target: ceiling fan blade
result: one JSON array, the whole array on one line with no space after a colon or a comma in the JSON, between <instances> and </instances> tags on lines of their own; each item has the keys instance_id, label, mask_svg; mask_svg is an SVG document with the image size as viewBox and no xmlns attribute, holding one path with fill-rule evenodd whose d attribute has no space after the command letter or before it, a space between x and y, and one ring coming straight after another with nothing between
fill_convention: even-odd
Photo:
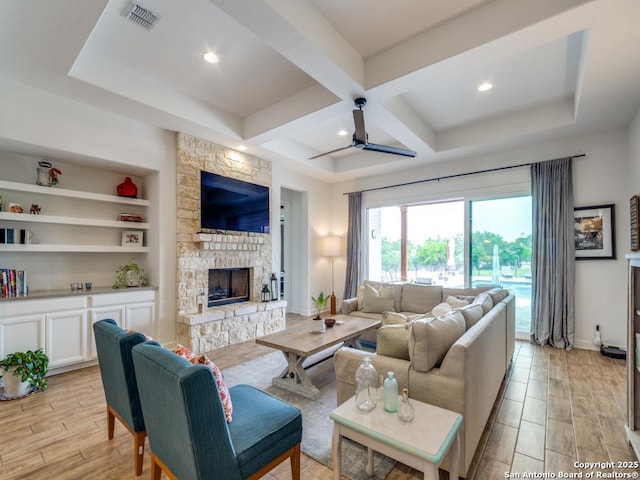
<instances>
[{"instance_id":1,"label":"ceiling fan blade","mask_svg":"<svg viewBox=\"0 0 640 480\"><path fill-rule=\"evenodd\" d=\"M353 145L348 145L350 146L343 147L326 152L310 157L307 159L311 160L315 159L332 154L344 150L348 149L353 147Z\"/></svg>"},{"instance_id":2,"label":"ceiling fan blade","mask_svg":"<svg viewBox=\"0 0 640 480\"><path fill-rule=\"evenodd\" d=\"M367 145L367 136L365 128L364 118L364 114L362 110L358 109L353 110L353 114L355 127L355 131L353 137L355 147L356 145L359 149L363 145Z\"/></svg>"},{"instance_id":3,"label":"ceiling fan blade","mask_svg":"<svg viewBox=\"0 0 640 480\"><path fill-rule=\"evenodd\" d=\"M378 152L398 155L410 157L416 157L416 152L409 150L399 148L390 146L369 143L362 147L363 150L366 150Z\"/></svg>"}]
</instances>

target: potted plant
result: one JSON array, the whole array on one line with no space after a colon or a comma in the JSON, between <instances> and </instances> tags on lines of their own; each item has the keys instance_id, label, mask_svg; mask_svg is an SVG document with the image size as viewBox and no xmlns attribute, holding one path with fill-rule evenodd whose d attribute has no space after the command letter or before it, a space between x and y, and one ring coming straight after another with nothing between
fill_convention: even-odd
<instances>
[{"instance_id":1,"label":"potted plant","mask_svg":"<svg viewBox=\"0 0 640 480\"><path fill-rule=\"evenodd\" d=\"M149 282L144 273L143 269L138 266L132 259L128 264L119 267L116 273L116 279L113 288L117 289L121 288L138 287L145 287L149 285Z\"/></svg>"},{"instance_id":2,"label":"potted plant","mask_svg":"<svg viewBox=\"0 0 640 480\"><path fill-rule=\"evenodd\" d=\"M325 296L323 292L321 291L319 295L315 298L311 296L311 299L315 306L317 310L317 314L314 318L314 320L321 320L320 314L325 308L330 298L329 296Z\"/></svg>"},{"instance_id":3,"label":"potted plant","mask_svg":"<svg viewBox=\"0 0 640 480\"><path fill-rule=\"evenodd\" d=\"M27 394L31 388L43 390L47 389L47 381L45 377L48 370L49 358L41 349L33 351L29 350L25 352L17 352L9 354L0 362L1 376L4 380L5 398L15 398L23 396Z\"/></svg>"}]
</instances>

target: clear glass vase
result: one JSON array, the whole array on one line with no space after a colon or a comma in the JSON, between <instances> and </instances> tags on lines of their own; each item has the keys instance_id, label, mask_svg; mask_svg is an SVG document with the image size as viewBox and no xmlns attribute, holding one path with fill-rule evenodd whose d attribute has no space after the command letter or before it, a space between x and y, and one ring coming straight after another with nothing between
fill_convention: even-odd
<instances>
[{"instance_id":1,"label":"clear glass vase","mask_svg":"<svg viewBox=\"0 0 640 480\"><path fill-rule=\"evenodd\" d=\"M410 402L408 396L408 389L403 387L402 392L402 398L398 407L397 415L400 420L406 423L411 422L414 418L415 413L413 405Z\"/></svg>"},{"instance_id":2,"label":"clear glass vase","mask_svg":"<svg viewBox=\"0 0 640 480\"><path fill-rule=\"evenodd\" d=\"M396 380L394 377L394 372L387 372L388 377L385 379L384 384L383 403L385 411L393 413L397 412L398 408L398 385Z\"/></svg>"},{"instance_id":3,"label":"clear glass vase","mask_svg":"<svg viewBox=\"0 0 640 480\"><path fill-rule=\"evenodd\" d=\"M375 408L377 403L377 381L378 375L373 365L371 363L370 356L365 356L362 361L355 374L356 392L355 398L357 408L363 411L369 412Z\"/></svg>"}]
</instances>

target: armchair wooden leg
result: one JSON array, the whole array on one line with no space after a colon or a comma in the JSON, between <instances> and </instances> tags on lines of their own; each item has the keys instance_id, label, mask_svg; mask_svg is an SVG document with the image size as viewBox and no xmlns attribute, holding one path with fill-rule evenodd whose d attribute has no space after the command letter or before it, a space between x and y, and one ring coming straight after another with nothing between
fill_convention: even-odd
<instances>
[{"instance_id":1,"label":"armchair wooden leg","mask_svg":"<svg viewBox=\"0 0 640 480\"><path fill-rule=\"evenodd\" d=\"M113 439L114 435L115 417L109 405L107 405L107 415L108 435L108 439Z\"/></svg>"},{"instance_id":2,"label":"armchair wooden leg","mask_svg":"<svg viewBox=\"0 0 640 480\"><path fill-rule=\"evenodd\" d=\"M292 475L292 480L300 480L300 476L301 460L300 455L301 453L300 448L300 444L297 444L294 448L293 452L290 458Z\"/></svg>"},{"instance_id":3,"label":"armchair wooden leg","mask_svg":"<svg viewBox=\"0 0 640 480\"><path fill-rule=\"evenodd\" d=\"M152 453L151 458L151 480L160 480L162 471L161 467L158 462L158 460Z\"/></svg>"},{"instance_id":4,"label":"armchair wooden leg","mask_svg":"<svg viewBox=\"0 0 640 480\"><path fill-rule=\"evenodd\" d=\"M146 431L139 432L134 432L134 457L135 471L138 476L142 474L143 467L144 445L145 445Z\"/></svg>"}]
</instances>

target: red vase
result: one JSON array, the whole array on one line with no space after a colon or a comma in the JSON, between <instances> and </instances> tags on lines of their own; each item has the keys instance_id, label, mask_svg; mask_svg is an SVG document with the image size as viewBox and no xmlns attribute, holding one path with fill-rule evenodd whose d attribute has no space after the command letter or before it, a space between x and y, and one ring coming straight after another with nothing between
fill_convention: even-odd
<instances>
[{"instance_id":1,"label":"red vase","mask_svg":"<svg viewBox=\"0 0 640 480\"><path fill-rule=\"evenodd\" d=\"M137 197L137 187L132 181L130 177L126 177L124 182L117 186L117 194L120 196L129 197L133 197L133 198Z\"/></svg>"}]
</instances>

